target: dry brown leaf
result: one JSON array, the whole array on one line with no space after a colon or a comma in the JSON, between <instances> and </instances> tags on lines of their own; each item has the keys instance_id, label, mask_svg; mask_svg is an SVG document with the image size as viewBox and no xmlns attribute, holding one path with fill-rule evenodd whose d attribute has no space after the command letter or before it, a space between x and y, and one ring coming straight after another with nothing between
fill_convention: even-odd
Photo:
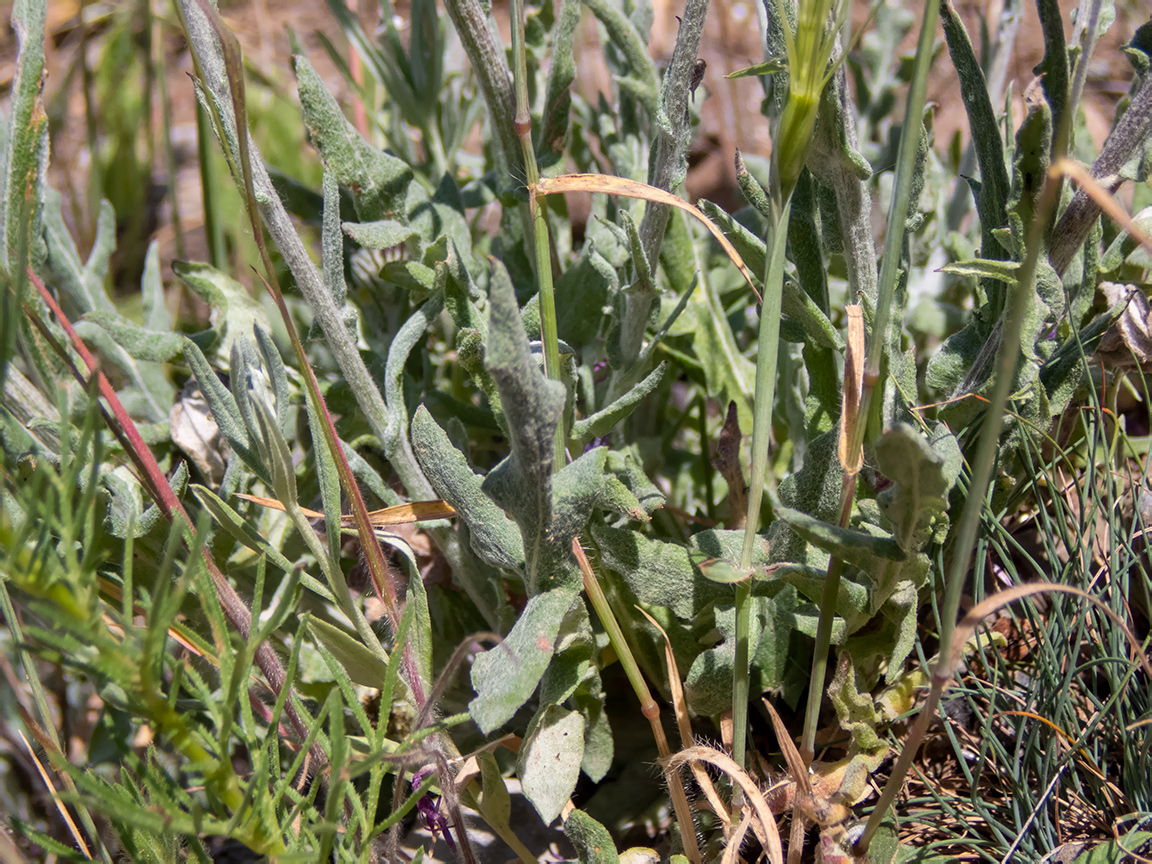
<instances>
[{"instance_id":1,"label":"dry brown leaf","mask_svg":"<svg viewBox=\"0 0 1152 864\"><path fill-rule=\"evenodd\" d=\"M601 193L644 200L678 208L699 220L718 242L748 283L761 303L762 299L753 276L734 247L721 230L701 211L693 205L665 190L625 178L599 174L571 174L548 178L541 178L534 188L535 193L543 195L571 192Z\"/></svg>"}]
</instances>

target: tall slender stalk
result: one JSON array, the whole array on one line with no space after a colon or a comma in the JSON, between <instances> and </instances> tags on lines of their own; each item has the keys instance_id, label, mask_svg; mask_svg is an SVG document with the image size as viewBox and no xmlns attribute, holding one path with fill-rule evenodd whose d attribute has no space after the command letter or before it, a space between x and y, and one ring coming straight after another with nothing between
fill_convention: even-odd
<instances>
[{"instance_id":1,"label":"tall slender stalk","mask_svg":"<svg viewBox=\"0 0 1152 864\"><path fill-rule=\"evenodd\" d=\"M1001 432L1008 400L1016 379L1015 370L1020 357L1023 328L1033 297L1040 253L1047 248L1045 232L1060 195L1063 177L1055 165L1049 172L1027 231L1025 258L1018 271L1016 286L1003 320L1003 328L994 371L994 383L985 414L965 504L962 512L940 612L940 661L931 671L931 688L915 724L853 851L863 855L900 789L943 693L955 671L950 662L962 590L976 544L987 492L999 452ZM934 36L938 6L933 0L927 0L918 54L928 54ZM1067 130L1072 109L1062 113L1052 161L1059 163L1068 139Z\"/></svg>"},{"instance_id":2,"label":"tall slender stalk","mask_svg":"<svg viewBox=\"0 0 1152 864\"><path fill-rule=\"evenodd\" d=\"M771 217L765 244L768 250L758 342L752 447L752 460L747 517L740 569L749 574L758 530L768 457L775 390L787 236L792 194L804 169L816 123L821 94L838 66L831 62L849 5L837 0L809 0L798 5L795 30L790 27L782 0L775 0L776 24L782 29L787 50L789 95L774 131L770 181ZM736 586L736 641L733 686L733 759L743 769L746 740L751 614L751 583L746 581Z\"/></svg>"},{"instance_id":3,"label":"tall slender stalk","mask_svg":"<svg viewBox=\"0 0 1152 864\"><path fill-rule=\"evenodd\" d=\"M527 89L527 75L524 38L524 0L512 0L512 32L513 70L516 109L514 127L520 146L524 162L529 197L526 233L533 238L539 298L541 333L544 356L545 373L549 378L559 381L561 377L555 302L548 228L543 208L542 196L538 195L536 189L540 176L532 140L532 128ZM557 426L554 443L553 472L559 471L566 463L565 431L562 420Z\"/></svg>"},{"instance_id":4,"label":"tall slender stalk","mask_svg":"<svg viewBox=\"0 0 1152 864\"><path fill-rule=\"evenodd\" d=\"M740 565L741 571L750 572L760 518L760 512L767 468L773 406L775 394L787 230L791 201L790 195L780 208L773 201L774 224L769 227L768 246L771 251L766 267L759 333L754 403L751 479L748 496L748 513ZM735 585L736 644L733 686L733 759L743 769L745 762L747 712L749 685L748 667L751 614L751 580L747 579Z\"/></svg>"}]
</instances>

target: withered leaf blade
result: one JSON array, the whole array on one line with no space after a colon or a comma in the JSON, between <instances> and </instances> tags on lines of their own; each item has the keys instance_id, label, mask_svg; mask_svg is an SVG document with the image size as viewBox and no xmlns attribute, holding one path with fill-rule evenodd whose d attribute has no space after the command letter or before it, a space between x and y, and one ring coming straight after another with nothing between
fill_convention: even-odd
<instances>
[{"instance_id":1,"label":"withered leaf blade","mask_svg":"<svg viewBox=\"0 0 1152 864\"><path fill-rule=\"evenodd\" d=\"M454 516L456 512L452 506L445 501L437 499L430 501L410 502L368 512L369 522L374 527L379 527L447 518ZM281 511L286 509L278 500L236 492L236 497L267 507ZM303 514L310 518L323 519L325 514L301 507ZM341 518L342 525L351 527L354 523L354 516L346 515Z\"/></svg>"}]
</instances>

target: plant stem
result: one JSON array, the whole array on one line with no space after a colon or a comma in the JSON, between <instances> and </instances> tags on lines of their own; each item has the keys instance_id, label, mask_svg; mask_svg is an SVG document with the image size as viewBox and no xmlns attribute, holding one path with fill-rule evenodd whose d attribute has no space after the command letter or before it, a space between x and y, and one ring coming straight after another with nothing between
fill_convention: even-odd
<instances>
[{"instance_id":1,"label":"plant stem","mask_svg":"<svg viewBox=\"0 0 1152 864\"><path fill-rule=\"evenodd\" d=\"M676 45L664 78L654 121L654 145L648 180L649 185L670 191L681 183L687 169L687 153L691 137L689 102L691 78L695 68L708 7L708 0L687 0L680 22ZM621 331L622 372L627 373L639 355L652 305L656 297L655 291L638 290L627 293ZM648 203L640 228L640 235L650 271L655 272L671 209L665 205ZM613 392L620 396L619 388L614 385Z\"/></svg>"},{"instance_id":2,"label":"plant stem","mask_svg":"<svg viewBox=\"0 0 1152 864\"><path fill-rule=\"evenodd\" d=\"M219 203L218 167L213 155L211 120L203 106L197 102L197 153L200 172L205 232L208 243L209 261L215 269L227 270L225 238Z\"/></svg>"},{"instance_id":3,"label":"plant stem","mask_svg":"<svg viewBox=\"0 0 1152 864\"><path fill-rule=\"evenodd\" d=\"M628 643L607 599L600 586L591 565L580 544L579 537L572 540L572 548L582 573L585 590L608 636L609 640L641 705L641 712L650 722L661 759L669 758L671 752L659 718L659 707L652 697ZM686 856L694 864L698 864L702 859L697 843L691 811L683 786L673 777L667 777L669 789Z\"/></svg>"},{"instance_id":4,"label":"plant stem","mask_svg":"<svg viewBox=\"0 0 1152 864\"><path fill-rule=\"evenodd\" d=\"M824 695L824 683L826 676L832 631L844 562L842 556L834 555L829 560L822 591L818 621L800 749L801 755L807 760L811 760L815 752L815 739L818 726L820 706ZM846 472L843 481L841 501L840 527L846 527L852 510L857 475L853 472Z\"/></svg>"},{"instance_id":5,"label":"plant stem","mask_svg":"<svg viewBox=\"0 0 1152 864\"><path fill-rule=\"evenodd\" d=\"M776 379L787 231L791 200L790 192L782 204L772 201L775 218L769 229L768 244L770 252L766 266L763 301L760 318L754 403L752 455L747 517L740 569L745 572L751 571L753 553L760 523L760 513L766 477ZM746 733L749 684L749 646L751 615L751 577L736 585L736 644L733 684L733 759L742 769L745 764Z\"/></svg>"},{"instance_id":6,"label":"plant stem","mask_svg":"<svg viewBox=\"0 0 1152 864\"><path fill-rule=\"evenodd\" d=\"M528 214L525 226L526 233L533 238L536 272L539 291L539 308L545 373L550 379L561 381L561 374L549 238L542 198L536 190L540 177L532 140L532 128L527 89L527 76L524 37L524 0L512 0L512 47L516 108L514 127L521 149L529 193ZM553 474L562 469L567 462L564 422L557 423L554 439Z\"/></svg>"},{"instance_id":7,"label":"plant stem","mask_svg":"<svg viewBox=\"0 0 1152 864\"><path fill-rule=\"evenodd\" d=\"M1005 316L994 375L994 383L985 414L967 496L962 513L940 613L940 660L931 673L931 690L901 754L853 851L863 854L900 789L944 689L951 680L955 671L949 663L962 590L976 544L987 492L999 451L1001 430L1009 397L1016 380L1015 372L1021 351L1021 333L1033 298L1039 254L1050 245L1044 242L1046 227L1059 198L1062 178L1058 171L1050 170L1028 228L1025 258L1019 268L1015 290ZM939 8L932 0L928 0L923 30L935 33L935 18L928 17ZM1066 111L1060 125L1067 125L1070 112ZM1062 129L1055 141L1068 140ZM1063 153L1058 151L1052 155L1057 163Z\"/></svg>"}]
</instances>

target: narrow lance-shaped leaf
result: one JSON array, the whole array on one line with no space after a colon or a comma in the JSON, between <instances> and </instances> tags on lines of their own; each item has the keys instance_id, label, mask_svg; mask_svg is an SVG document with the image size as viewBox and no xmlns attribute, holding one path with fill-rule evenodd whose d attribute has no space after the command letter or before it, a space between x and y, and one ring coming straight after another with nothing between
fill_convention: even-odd
<instances>
[{"instance_id":1,"label":"narrow lance-shaped leaf","mask_svg":"<svg viewBox=\"0 0 1152 864\"><path fill-rule=\"evenodd\" d=\"M386 154L367 143L343 115L339 107L306 57L297 55L294 60L299 93L307 125L313 141L340 185L353 189L357 213L363 221L403 217L403 204L408 185L412 178L411 169L401 160Z\"/></svg>"},{"instance_id":2,"label":"narrow lance-shaped leaf","mask_svg":"<svg viewBox=\"0 0 1152 864\"><path fill-rule=\"evenodd\" d=\"M11 83L11 105L4 150L0 164L0 265L15 283L22 277L15 270L27 261L40 257L34 246L39 242L44 186L48 164L48 120L41 100L47 3L42 0L16 0L12 8L11 23L16 32L18 47L15 73ZM21 249L25 254L25 260L21 260Z\"/></svg>"},{"instance_id":3,"label":"narrow lance-shaped leaf","mask_svg":"<svg viewBox=\"0 0 1152 864\"><path fill-rule=\"evenodd\" d=\"M565 400L565 388L560 382L546 379L531 354L511 285L495 279L491 288L491 316L486 366L496 380L509 429L511 453L487 474L482 489L517 522L523 535L530 593L543 589L538 583L552 520L552 472L556 424L560 422Z\"/></svg>"}]
</instances>

